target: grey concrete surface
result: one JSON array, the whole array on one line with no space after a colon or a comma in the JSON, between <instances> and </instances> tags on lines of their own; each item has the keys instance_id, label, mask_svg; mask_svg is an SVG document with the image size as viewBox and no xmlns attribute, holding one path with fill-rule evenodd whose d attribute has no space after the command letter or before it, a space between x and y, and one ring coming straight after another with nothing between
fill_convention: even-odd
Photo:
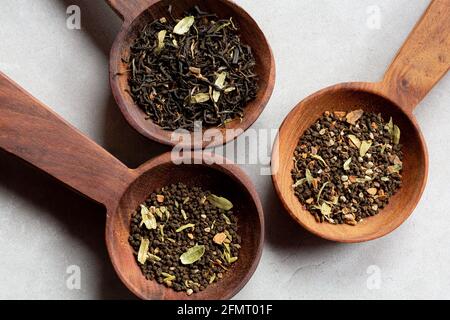
<instances>
[{"instance_id":1,"label":"grey concrete surface","mask_svg":"<svg viewBox=\"0 0 450 320\"><path fill-rule=\"evenodd\" d=\"M421 202L410 219L395 232L381 239L367 243L349 245L337 244L318 239L300 228L283 212L274 193L270 177L260 175L260 165L242 166L253 180L263 201L267 223L267 236L262 260L251 281L236 297L240 299L366 299L450 298L450 236L449 203L450 109L450 79L447 75L415 111L429 147L430 157L429 182ZM115 104L108 83L108 51L121 22L102 0L0 0L0 69L95 141L128 165L134 167L167 149L143 138L127 125ZM62 187L47 176L4 153L0 153L0 299L134 299L117 277L109 261L104 242L104 216L102 208ZM277 128L291 108L304 97L325 86L344 81L378 81L398 49L428 4L429 0L278 0L237 0L260 25L272 45L277 65L277 84L271 101L253 128ZM81 7L81 30L69 30L66 26L66 9L71 3ZM71 266L80 267L81 287L69 289L73 273ZM380 13L380 28L373 28L371 17L378 9Z\"/></svg>"}]
</instances>

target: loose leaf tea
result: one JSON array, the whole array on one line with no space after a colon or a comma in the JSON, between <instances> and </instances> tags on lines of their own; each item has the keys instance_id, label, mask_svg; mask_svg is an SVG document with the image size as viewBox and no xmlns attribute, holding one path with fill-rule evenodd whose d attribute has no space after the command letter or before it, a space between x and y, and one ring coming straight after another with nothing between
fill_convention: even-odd
<instances>
[{"instance_id":1,"label":"loose leaf tea","mask_svg":"<svg viewBox=\"0 0 450 320\"><path fill-rule=\"evenodd\" d=\"M363 141L361 142L360 151L360 157L364 157L369 150L372 144L372 141Z\"/></svg>"},{"instance_id":2,"label":"loose leaf tea","mask_svg":"<svg viewBox=\"0 0 450 320\"><path fill-rule=\"evenodd\" d=\"M138 262L142 264L145 264L146 260L147 261L149 246L150 243L148 239L141 238L141 241L138 254Z\"/></svg>"},{"instance_id":3,"label":"loose leaf tea","mask_svg":"<svg viewBox=\"0 0 450 320\"><path fill-rule=\"evenodd\" d=\"M238 228L238 222L237 218L232 210L233 206L231 202L225 198L212 194L197 187L189 187L180 183L157 190L132 214L131 221L129 242L133 249L140 268L147 279L156 281L176 291L183 291L190 295L205 289L209 285L217 282L224 277L225 272L238 260L240 248L241 239L237 232ZM152 223L149 229L143 219L148 220L149 213L153 213L156 225Z\"/></svg>"},{"instance_id":4,"label":"loose leaf tea","mask_svg":"<svg viewBox=\"0 0 450 320\"><path fill-rule=\"evenodd\" d=\"M359 149L361 148L361 142L356 136L351 134L352 135L348 135L348 137L355 147Z\"/></svg>"},{"instance_id":5,"label":"loose leaf tea","mask_svg":"<svg viewBox=\"0 0 450 320\"><path fill-rule=\"evenodd\" d=\"M187 224L182 226L176 230L177 233L189 228L194 228L195 226L195 224Z\"/></svg>"},{"instance_id":6,"label":"loose leaf tea","mask_svg":"<svg viewBox=\"0 0 450 320\"><path fill-rule=\"evenodd\" d=\"M156 229L157 227L156 219L152 212L151 213L150 209L145 206L141 205L141 212L142 220L141 225L144 223L148 230L149 229ZM154 207L151 208L153 209L152 211L156 212Z\"/></svg>"},{"instance_id":7,"label":"loose leaf tea","mask_svg":"<svg viewBox=\"0 0 450 320\"><path fill-rule=\"evenodd\" d=\"M174 17L170 8L167 16L156 20L143 27L131 47L130 57L123 62L128 64L128 80L130 87L130 93L134 101L146 114L149 118L164 129L173 130L180 128L194 130L197 122L204 127L213 127L222 126L236 119L243 119L245 106L257 96L259 78L255 72L256 61L249 46L241 42L238 27L232 18L220 19L217 15L201 11L197 6L179 18Z\"/></svg>"},{"instance_id":8,"label":"loose leaf tea","mask_svg":"<svg viewBox=\"0 0 450 320\"><path fill-rule=\"evenodd\" d=\"M389 199L401 187L402 155L400 140L400 128L394 124L392 117L387 124L381 115L357 110L349 113L343 112L327 112L303 134L294 153L294 167L292 171L293 187L295 194L311 213L319 223L326 221L333 224L346 224L354 226L364 218L372 216L376 214L387 205Z\"/></svg>"},{"instance_id":9,"label":"loose leaf tea","mask_svg":"<svg viewBox=\"0 0 450 320\"><path fill-rule=\"evenodd\" d=\"M312 175L310 170L308 169L306 169L306 178L305 178L309 185L313 185L312 184L314 180L313 176Z\"/></svg>"},{"instance_id":10,"label":"loose leaf tea","mask_svg":"<svg viewBox=\"0 0 450 320\"><path fill-rule=\"evenodd\" d=\"M392 139L395 145L399 144L400 140L400 135L401 135L399 127L396 125L394 125L392 136Z\"/></svg>"},{"instance_id":11,"label":"loose leaf tea","mask_svg":"<svg viewBox=\"0 0 450 320\"><path fill-rule=\"evenodd\" d=\"M167 32L167 30L163 30L158 33L158 45L156 49L155 48L155 53L159 54L161 52L165 45L165 42L164 42Z\"/></svg>"},{"instance_id":12,"label":"loose leaf tea","mask_svg":"<svg viewBox=\"0 0 450 320\"><path fill-rule=\"evenodd\" d=\"M350 165L352 161L352 160L351 156L344 164L343 167L345 171L351 170L350 169Z\"/></svg>"}]
</instances>

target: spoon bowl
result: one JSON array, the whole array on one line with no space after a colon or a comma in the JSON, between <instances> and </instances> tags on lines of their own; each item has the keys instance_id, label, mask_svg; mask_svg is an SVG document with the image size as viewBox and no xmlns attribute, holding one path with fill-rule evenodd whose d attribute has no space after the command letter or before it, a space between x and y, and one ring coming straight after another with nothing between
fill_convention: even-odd
<instances>
[{"instance_id":1,"label":"spoon bowl","mask_svg":"<svg viewBox=\"0 0 450 320\"><path fill-rule=\"evenodd\" d=\"M0 72L0 148L22 159L52 176L77 192L106 207L107 214L106 225L106 242L110 257L117 273L123 282L134 294L143 299L227 299L233 297L248 281L258 265L261 255L264 236L264 218L261 203L257 193L249 178L239 167L218 156L205 153L195 153L175 158L179 166L172 159L172 153L167 153L153 159L136 169L130 169L27 93ZM128 242L131 216L136 209L154 190L178 182L191 186L199 186L229 199L234 205L233 211L239 219L238 232L242 239L242 248L238 259L219 282L212 284L200 293L189 296L184 293L178 293L144 277Z\"/></svg>"},{"instance_id":2,"label":"spoon bowl","mask_svg":"<svg viewBox=\"0 0 450 320\"><path fill-rule=\"evenodd\" d=\"M110 215L107 221L106 234L106 241L112 262L119 276L129 289L142 299L172 299L176 300L191 299L207 300L214 299L228 299L235 295L248 281L255 270L261 255L264 231L262 210L260 202L247 177L236 166L209 165L205 164L193 165L175 165L171 160L171 154L167 153L152 160L138 169L138 177L126 190L115 209L115 214ZM181 182L189 186L198 186L215 194L223 195L234 204L234 212L239 220L239 232L243 243L238 260L218 283L209 286L204 290L190 297L184 292L176 292L161 285L154 281L149 281L145 279L133 255L133 250L128 242L130 222L130 215L148 196L150 191L169 185L175 182ZM220 163L224 159L207 156L203 160ZM199 162L203 158L195 156L192 160Z\"/></svg>"},{"instance_id":3,"label":"spoon bowl","mask_svg":"<svg viewBox=\"0 0 450 320\"><path fill-rule=\"evenodd\" d=\"M239 6L229 0L216 0L212 1L202 0L138 0L134 1L118 0L107 0L111 7L121 16L124 21L122 28L113 45L110 56L110 82L115 99L119 107L129 124L144 136L160 143L172 146L177 145L187 148L213 147L229 142L249 128L257 119L264 109L274 89L275 77L275 64L273 54L265 36L255 21ZM259 89L256 99L248 103L244 110L244 120L240 121L233 121L222 128L217 128L222 133L222 139L211 141L203 141L200 146L196 140L194 144L193 134L182 142L172 138L173 131L165 130L150 120L146 120L146 115L135 103L129 93L130 89L128 82L127 64L124 63L130 55L130 48L145 25L150 22L167 15L168 5L172 5L173 16L182 17L185 12L195 6L199 6L202 10L215 13L221 18L227 18L232 17L239 27L242 41L251 47L256 60L255 72L259 75Z\"/></svg>"},{"instance_id":4,"label":"spoon bowl","mask_svg":"<svg viewBox=\"0 0 450 320\"><path fill-rule=\"evenodd\" d=\"M426 146L419 128L414 118L404 112L399 106L389 99L377 94L373 85L364 83L348 83L331 87L318 92L307 98L294 108L284 121L279 132L279 145L273 156L273 164L277 169L273 179L278 195L282 198L284 206L294 219L304 227L313 233L325 239L343 242L358 242L377 238L397 228L412 212L418 202L426 184L428 169L428 162ZM390 203L379 214L364 220L356 226L342 225L337 226L326 223L317 223L313 215L302 206L293 191L291 185L293 184L291 174L294 164L292 157L299 140L306 130L327 111L344 111L349 112L358 109L362 109L367 112L381 113L386 119L393 118L402 131L402 141L404 157L403 162L402 188L391 199Z\"/></svg>"},{"instance_id":5,"label":"spoon bowl","mask_svg":"<svg viewBox=\"0 0 450 320\"><path fill-rule=\"evenodd\" d=\"M288 115L281 126L272 157L272 177L276 191L288 213L302 226L311 232L325 239L341 242L360 242L372 240L383 236L391 232L399 226L410 216L417 204L425 188L428 171L428 156L425 142L413 113L414 108L432 88L446 73L450 66L450 8L448 0L434 0L412 32L385 75L383 81L378 83L363 83L359 82L339 84L322 90L310 96L298 104ZM306 130L327 111L352 111L358 109L370 112L381 113L386 121L391 117L401 130L401 142L404 153L401 189L391 198L389 204L377 215L366 219L356 226L342 225L333 225L326 223L318 223L295 196L292 186L293 182L291 174L294 164L292 157L299 140Z\"/></svg>"}]
</instances>

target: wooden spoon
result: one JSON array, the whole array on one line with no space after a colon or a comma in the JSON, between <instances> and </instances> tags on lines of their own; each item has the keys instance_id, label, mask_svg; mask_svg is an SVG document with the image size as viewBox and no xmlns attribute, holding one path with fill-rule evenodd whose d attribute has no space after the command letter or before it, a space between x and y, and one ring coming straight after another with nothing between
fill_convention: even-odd
<instances>
[{"instance_id":1,"label":"wooden spoon","mask_svg":"<svg viewBox=\"0 0 450 320\"><path fill-rule=\"evenodd\" d=\"M225 164L224 159L217 156L204 155L203 159L197 154L182 158L199 164L191 164L175 165L171 160L171 154L167 153L148 162L136 169L130 169L27 93L0 72L0 148L19 157L38 168L46 172L72 189L105 206L107 211L106 230L106 242L110 257L117 273L125 285L140 298L147 299L228 299L235 295L251 277L260 259L264 235L264 220L262 208L257 192L246 174L235 165ZM128 241L131 214L147 197L153 190L178 182L182 182L191 186L199 186L216 194L225 196L232 201L239 219L239 233L242 238L242 247L239 259L217 284L210 285L205 291L188 297L185 293L178 293L144 277L136 261Z\"/></svg>"},{"instance_id":2,"label":"wooden spoon","mask_svg":"<svg viewBox=\"0 0 450 320\"><path fill-rule=\"evenodd\" d=\"M253 124L262 112L268 102L273 91L275 80L275 63L271 49L263 33L255 21L240 7L231 1L223 0L210 1L206 0L136 0L132 1L124 0L105 0L113 8L124 21L122 28L113 45L110 56L110 82L113 94L120 109L131 126L143 135L155 141L171 146L176 145L178 141L172 141L171 136L173 131L164 130L152 121L146 119L146 115L134 102L129 93L129 88L127 76L127 66L122 60L130 56L130 48L136 38L139 31L148 23L167 15L169 5L172 5L174 15L182 17L184 12L198 5L202 10L218 14L222 19L231 17L239 24L242 41L251 46L257 62L256 71L260 78L260 88L256 99L247 104L245 111L245 116L242 122L238 120L227 124L226 129L231 129L225 134L225 128L220 128L223 139L210 142L204 140L201 145L197 144L194 146L188 143L182 143L178 145L190 148L210 147L224 144L236 138Z\"/></svg>"},{"instance_id":3,"label":"wooden spoon","mask_svg":"<svg viewBox=\"0 0 450 320\"><path fill-rule=\"evenodd\" d=\"M400 226L410 215L418 203L426 184L428 169L428 157L425 143L413 113L414 108L446 73L450 66L450 0L434 0L431 4L406 41L380 83L364 83L358 82L339 84L322 90L310 96L301 102L291 111L282 124L272 158L273 182L278 195L289 214L302 226L313 233L326 239L342 242L362 242L382 237ZM293 154L300 138L309 127L326 111L349 111L361 108L370 112L382 113L385 119L392 117L401 130L404 155L402 189L390 200L390 204L376 216L368 218L356 226L340 225L333 225L326 223L317 223L312 215L300 203L294 194L292 186L291 170L293 169Z\"/></svg>"}]
</instances>

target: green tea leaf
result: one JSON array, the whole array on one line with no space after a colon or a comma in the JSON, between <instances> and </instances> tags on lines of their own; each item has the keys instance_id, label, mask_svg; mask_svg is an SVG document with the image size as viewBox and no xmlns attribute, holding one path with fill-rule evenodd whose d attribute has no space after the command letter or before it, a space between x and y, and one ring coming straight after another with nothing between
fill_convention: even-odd
<instances>
[{"instance_id":1,"label":"green tea leaf","mask_svg":"<svg viewBox=\"0 0 450 320\"><path fill-rule=\"evenodd\" d=\"M292 188L293 186L294 190L295 188L302 185L306 182L306 178L303 178L298 180L293 184Z\"/></svg>"},{"instance_id":2,"label":"green tea leaf","mask_svg":"<svg viewBox=\"0 0 450 320\"><path fill-rule=\"evenodd\" d=\"M148 256L148 252L150 243L149 239L145 238L141 238L141 242L140 247L138 253L138 262L142 264L145 264Z\"/></svg>"},{"instance_id":3,"label":"green tea leaf","mask_svg":"<svg viewBox=\"0 0 450 320\"><path fill-rule=\"evenodd\" d=\"M231 264L232 263L236 262L238 259L237 257L233 257L231 256L231 252L230 245L227 243L223 243L224 247L223 257L227 263Z\"/></svg>"},{"instance_id":4,"label":"green tea leaf","mask_svg":"<svg viewBox=\"0 0 450 320\"><path fill-rule=\"evenodd\" d=\"M229 21L227 22L226 22L220 25L215 29L214 28L214 33L216 33L225 28L231 25L232 23L233 22Z\"/></svg>"},{"instance_id":5,"label":"green tea leaf","mask_svg":"<svg viewBox=\"0 0 450 320\"><path fill-rule=\"evenodd\" d=\"M209 202L216 207L220 209L228 211L232 209L233 208L233 204L227 199L226 198L217 196L213 194L212 194L207 197L208 202Z\"/></svg>"},{"instance_id":6,"label":"green tea leaf","mask_svg":"<svg viewBox=\"0 0 450 320\"><path fill-rule=\"evenodd\" d=\"M387 125L386 123L385 130L387 130L389 134L390 135L392 136L394 128L393 120L391 116L390 118L390 121L389 121Z\"/></svg>"},{"instance_id":7,"label":"green tea leaf","mask_svg":"<svg viewBox=\"0 0 450 320\"><path fill-rule=\"evenodd\" d=\"M343 166L343 169L346 171L350 170L350 165L352 161L352 160L351 156L348 160L347 159Z\"/></svg>"},{"instance_id":8,"label":"green tea leaf","mask_svg":"<svg viewBox=\"0 0 450 320\"><path fill-rule=\"evenodd\" d=\"M310 186L311 185L312 185L314 177L313 179L313 177L310 170L308 169L306 169L306 180Z\"/></svg>"},{"instance_id":9,"label":"green tea leaf","mask_svg":"<svg viewBox=\"0 0 450 320\"><path fill-rule=\"evenodd\" d=\"M147 256L148 258L149 259L154 262L156 261L157 262L161 261L162 259L156 255L150 253L149 252Z\"/></svg>"},{"instance_id":10,"label":"green tea leaf","mask_svg":"<svg viewBox=\"0 0 450 320\"><path fill-rule=\"evenodd\" d=\"M218 91L214 90L213 93L213 100L214 102L218 102L220 98L221 93L219 92L221 91Z\"/></svg>"},{"instance_id":11,"label":"green tea leaf","mask_svg":"<svg viewBox=\"0 0 450 320\"><path fill-rule=\"evenodd\" d=\"M142 220L141 225L144 224L145 224L146 228L150 230L155 229L157 228L157 224L155 216L153 214L146 206L142 205L141 206L141 214Z\"/></svg>"},{"instance_id":12,"label":"green tea leaf","mask_svg":"<svg viewBox=\"0 0 450 320\"><path fill-rule=\"evenodd\" d=\"M229 218L229 217L224 214L222 214L222 216L224 219L227 225L231 225L232 224L230 219Z\"/></svg>"},{"instance_id":13,"label":"green tea leaf","mask_svg":"<svg viewBox=\"0 0 450 320\"><path fill-rule=\"evenodd\" d=\"M211 284L215 281L216 277L216 273L215 273L210 277L209 282L209 284Z\"/></svg>"},{"instance_id":14,"label":"green tea leaf","mask_svg":"<svg viewBox=\"0 0 450 320\"><path fill-rule=\"evenodd\" d=\"M171 281L175 280L176 278L177 277L168 273L162 272L161 271L161 275L165 277L163 280L164 282Z\"/></svg>"},{"instance_id":15,"label":"green tea leaf","mask_svg":"<svg viewBox=\"0 0 450 320\"><path fill-rule=\"evenodd\" d=\"M321 188L317 196L317 203L319 203L321 195L324 189L329 183L328 181L324 183Z\"/></svg>"},{"instance_id":16,"label":"green tea leaf","mask_svg":"<svg viewBox=\"0 0 450 320\"><path fill-rule=\"evenodd\" d=\"M400 133L400 128L396 125L394 125L393 130L392 136L393 142L394 144L398 145L400 141L401 131Z\"/></svg>"},{"instance_id":17,"label":"green tea leaf","mask_svg":"<svg viewBox=\"0 0 450 320\"><path fill-rule=\"evenodd\" d=\"M316 154L311 154L310 156L315 159L320 161L320 163L321 163L326 167L328 166L324 159L320 156Z\"/></svg>"},{"instance_id":18,"label":"green tea leaf","mask_svg":"<svg viewBox=\"0 0 450 320\"><path fill-rule=\"evenodd\" d=\"M192 264L196 262L201 259L204 254L206 249L204 245L196 245L188 250L180 256L180 260L183 265L187 265Z\"/></svg>"},{"instance_id":19,"label":"green tea leaf","mask_svg":"<svg viewBox=\"0 0 450 320\"><path fill-rule=\"evenodd\" d=\"M188 218L184 209L182 209L180 210L184 220L187 220Z\"/></svg>"},{"instance_id":20,"label":"green tea leaf","mask_svg":"<svg viewBox=\"0 0 450 320\"><path fill-rule=\"evenodd\" d=\"M372 145L373 142L371 141L363 141L361 142L360 151L360 156L363 157L365 156L369 149Z\"/></svg>"},{"instance_id":21,"label":"green tea leaf","mask_svg":"<svg viewBox=\"0 0 450 320\"><path fill-rule=\"evenodd\" d=\"M155 209L154 210L155 214L161 219L162 219L162 213L161 208L157 208ZM153 206L152 208L154 208Z\"/></svg>"},{"instance_id":22,"label":"green tea leaf","mask_svg":"<svg viewBox=\"0 0 450 320\"><path fill-rule=\"evenodd\" d=\"M329 205L324 202L323 204L322 202L321 209L320 208L322 215L329 217L331 214L332 209L331 208Z\"/></svg>"},{"instance_id":23,"label":"green tea leaf","mask_svg":"<svg viewBox=\"0 0 450 320\"><path fill-rule=\"evenodd\" d=\"M228 93L233 91L236 90L236 87L232 87L234 86L230 87L229 87L225 89L224 90L225 93Z\"/></svg>"},{"instance_id":24,"label":"green tea leaf","mask_svg":"<svg viewBox=\"0 0 450 320\"><path fill-rule=\"evenodd\" d=\"M238 257L230 257L228 260L229 263L233 263L237 261L238 259Z\"/></svg>"},{"instance_id":25,"label":"green tea leaf","mask_svg":"<svg viewBox=\"0 0 450 320\"><path fill-rule=\"evenodd\" d=\"M161 239L164 243L165 238L164 229L165 226L163 225L159 225L160 232L161 238Z\"/></svg>"},{"instance_id":26,"label":"green tea leaf","mask_svg":"<svg viewBox=\"0 0 450 320\"><path fill-rule=\"evenodd\" d=\"M349 135L347 136L356 148L360 149L361 145L361 141L354 135Z\"/></svg>"},{"instance_id":27,"label":"green tea leaf","mask_svg":"<svg viewBox=\"0 0 450 320\"><path fill-rule=\"evenodd\" d=\"M223 89L224 87L225 81L227 76L227 72L221 72L217 77L215 84L218 88Z\"/></svg>"},{"instance_id":28,"label":"green tea leaf","mask_svg":"<svg viewBox=\"0 0 450 320\"><path fill-rule=\"evenodd\" d=\"M331 205L332 204L333 205L337 205L339 201L339 197L338 196L334 196L332 199Z\"/></svg>"},{"instance_id":29,"label":"green tea leaf","mask_svg":"<svg viewBox=\"0 0 450 320\"><path fill-rule=\"evenodd\" d=\"M230 233L226 230L224 230L224 233L227 237L230 242L233 240L233 239Z\"/></svg>"},{"instance_id":30,"label":"green tea leaf","mask_svg":"<svg viewBox=\"0 0 450 320\"><path fill-rule=\"evenodd\" d=\"M202 103L206 102L210 100L210 95L207 93L199 93L191 97L191 100L190 100L192 104Z\"/></svg>"},{"instance_id":31,"label":"green tea leaf","mask_svg":"<svg viewBox=\"0 0 450 320\"><path fill-rule=\"evenodd\" d=\"M158 38L158 44L155 50L156 53L160 53L164 48L165 44L165 39L167 32L167 30L163 30L159 32L157 36Z\"/></svg>"},{"instance_id":32,"label":"green tea leaf","mask_svg":"<svg viewBox=\"0 0 450 320\"><path fill-rule=\"evenodd\" d=\"M187 16L178 22L178 23L174 28L173 33L177 34L178 35L183 35L187 33L195 22L195 17L193 16Z\"/></svg>"},{"instance_id":33,"label":"green tea leaf","mask_svg":"<svg viewBox=\"0 0 450 320\"><path fill-rule=\"evenodd\" d=\"M190 223L185 225L184 225L178 228L176 231L178 233L186 229L190 228L194 228L195 226L195 224Z\"/></svg>"},{"instance_id":34,"label":"green tea leaf","mask_svg":"<svg viewBox=\"0 0 450 320\"><path fill-rule=\"evenodd\" d=\"M225 84L225 81L227 76L227 72L221 72L217 77L215 84L219 89L223 89ZM214 90L213 93L213 100L214 102L218 102L220 98L221 92L216 90Z\"/></svg>"}]
</instances>

